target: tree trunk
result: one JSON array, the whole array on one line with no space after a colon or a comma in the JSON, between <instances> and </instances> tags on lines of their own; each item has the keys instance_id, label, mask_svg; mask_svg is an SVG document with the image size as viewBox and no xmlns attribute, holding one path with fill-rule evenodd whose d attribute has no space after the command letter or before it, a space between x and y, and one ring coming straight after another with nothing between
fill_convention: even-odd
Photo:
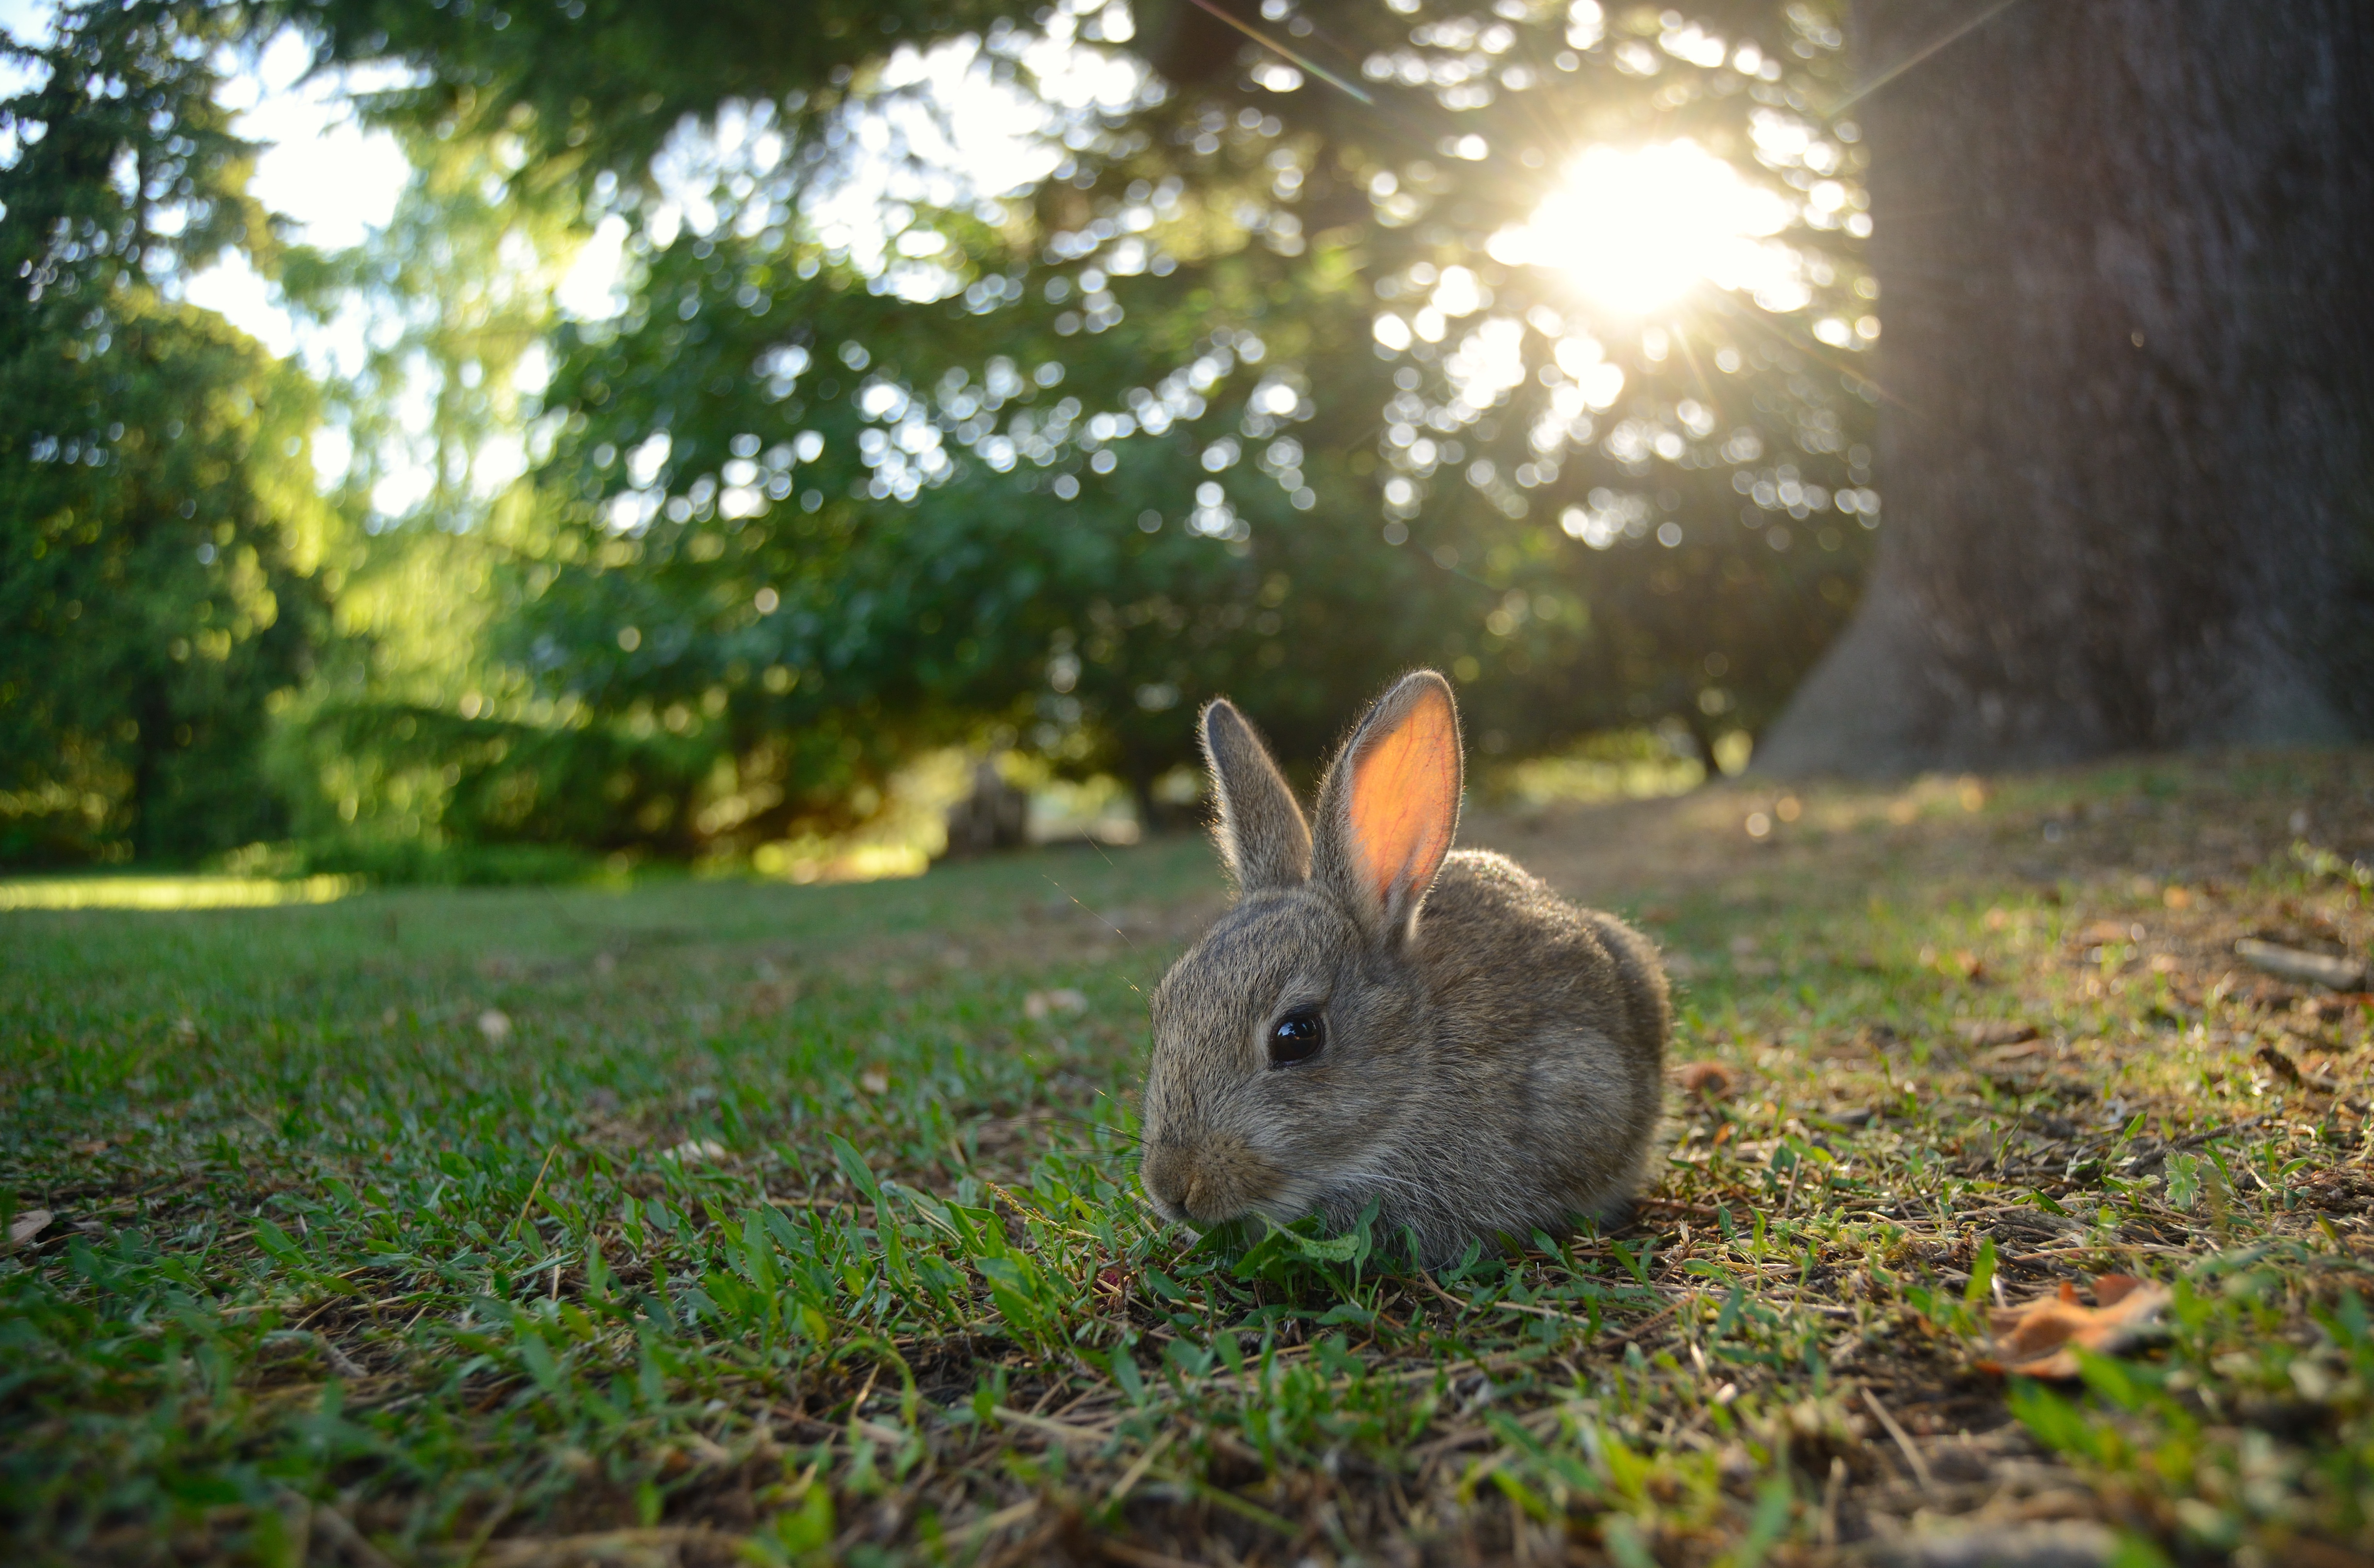
<instances>
[{"instance_id":1,"label":"tree trunk","mask_svg":"<svg viewBox=\"0 0 2374 1568\"><path fill-rule=\"evenodd\" d=\"M1874 82L1975 20L1979 24L1851 108L1871 146L1872 262L1881 286L1879 466L1887 533L1859 613L1777 721L1755 762L1761 771L1868 774L2049 764L2127 750L2342 740L2374 730L2374 7L2360 0L2021 0L1988 18L1982 0L1859 0L1863 79Z\"/></svg>"}]
</instances>

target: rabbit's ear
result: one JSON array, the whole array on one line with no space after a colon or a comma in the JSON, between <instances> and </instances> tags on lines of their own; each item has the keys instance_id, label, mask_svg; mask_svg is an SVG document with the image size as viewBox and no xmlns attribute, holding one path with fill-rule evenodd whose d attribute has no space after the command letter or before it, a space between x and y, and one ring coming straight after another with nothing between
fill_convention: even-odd
<instances>
[{"instance_id":1,"label":"rabbit's ear","mask_svg":"<svg viewBox=\"0 0 2374 1568\"><path fill-rule=\"evenodd\" d=\"M1249 893L1299 884L1310 875L1311 835L1291 791L1256 732L1234 706L1223 698L1214 700L1203 711L1200 731L1220 812L1215 833L1224 860L1240 890Z\"/></svg>"},{"instance_id":2,"label":"rabbit's ear","mask_svg":"<svg viewBox=\"0 0 2374 1568\"><path fill-rule=\"evenodd\" d=\"M1463 789L1463 749L1455 705L1449 684L1434 671L1419 671L1402 679L1375 704L1331 768L1321 796L1320 872L1375 933L1394 945L1404 942L1454 838Z\"/></svg>"}]
</instances>

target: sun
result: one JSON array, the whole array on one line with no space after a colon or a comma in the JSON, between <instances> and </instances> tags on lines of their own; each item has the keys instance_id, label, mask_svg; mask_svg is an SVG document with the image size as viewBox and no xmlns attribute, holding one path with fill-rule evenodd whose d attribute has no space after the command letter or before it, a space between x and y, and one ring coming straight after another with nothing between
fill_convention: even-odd
<instances>
[{"instance_id":1,"label":"sun","mask_svg":"<svg viewBox=\"0 0 2374 1568\"><path fill-rule=\"evenodd\" d=\"M1594 146L1577 157L1526 223L1504 230L1491 240L1490 254L1506 263L1535 265L1560 274L1573 291L1602 309L1635 318L1674 304L1699 282L1753 294L1769 306L1797 293L1795 253L1772 239L1794 216L1787 200L1747 181L1731 165L1687 140L1634 147Z\"/></svg>"}]
</instances>

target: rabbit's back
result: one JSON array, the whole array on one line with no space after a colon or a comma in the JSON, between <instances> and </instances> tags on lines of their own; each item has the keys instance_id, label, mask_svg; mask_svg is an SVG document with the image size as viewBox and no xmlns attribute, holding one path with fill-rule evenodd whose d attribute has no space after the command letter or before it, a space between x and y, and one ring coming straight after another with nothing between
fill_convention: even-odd
<instances>
[{"instance_id":1,"label":"rabbit's back","mask_svg":"<svg viewBox=\"0 0 2374 1568\"><path fill-rule=\"evenodd\" d=\"M1424 907L1416 958L1433 1001L1439 1069L1460 1094L1460 1114L1498 1135L1462 1141L1486 1159L1471 1175L1478 1196L1533 1189L1570 1212L1611 1213L1628 1197L1662 1115L1663 1062L1671 1013L1663 970L1648 940L1612 915L1577 907L1501 855L1462 850L1449 857Z\"/></svg>"},{"instance_id":2,"label":"rabbit's back","mask_svg":"<svg viewBox=\"0 0 2374 1568\"><path fill-rule=\"evenodd\" d=\"M1463 849L1450 855L1424 909L1418 960L1448 1020L1502 1037L1531 1036L1542 1029L1581 1024L1604 1036L1632 1059L1661 1066L1670 1008L1662 967L1649 941L1613 915L1575 907L1501 854Z\"/></svg>"}]
</instances>

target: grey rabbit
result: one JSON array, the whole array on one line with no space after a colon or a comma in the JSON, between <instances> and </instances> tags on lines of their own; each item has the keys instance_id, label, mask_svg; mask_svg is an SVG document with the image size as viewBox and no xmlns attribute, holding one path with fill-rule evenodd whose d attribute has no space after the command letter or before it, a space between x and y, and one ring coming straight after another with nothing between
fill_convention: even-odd
<instances>
[{"instance_id":1,"label":"grey rabbit","mask_svg":"<svg viewBox=\"0 0 2374 1568\"><path fill-rule=\"evenodd\" d=\"M1255 1213L1283 1223L1315 1211L1338 1227L1381 1199L1381 1236L1413 1231L1428 1265L1456 1259L1473 1238L1562 1229L1581 1215L1609 1222L1628 1211L1662 1113L1663 1053L1671 1024L1666 980L1651 942L1612 915L1576 908L1500 854L1451 848L1463 793L1463 752L1455 699L1440 674L1420 670L1399 680L1367 713L1327 769L1317 798L1315 837L1260 737L1225 698L1203 709L1200 736L1218 801L1216 839L1239 892L1233 906L1167 974L1151 1002L1156 1042L1143 1103L1141 1181L1160 1215L1205 1226Z\"/></svg>"}]
</instances>

